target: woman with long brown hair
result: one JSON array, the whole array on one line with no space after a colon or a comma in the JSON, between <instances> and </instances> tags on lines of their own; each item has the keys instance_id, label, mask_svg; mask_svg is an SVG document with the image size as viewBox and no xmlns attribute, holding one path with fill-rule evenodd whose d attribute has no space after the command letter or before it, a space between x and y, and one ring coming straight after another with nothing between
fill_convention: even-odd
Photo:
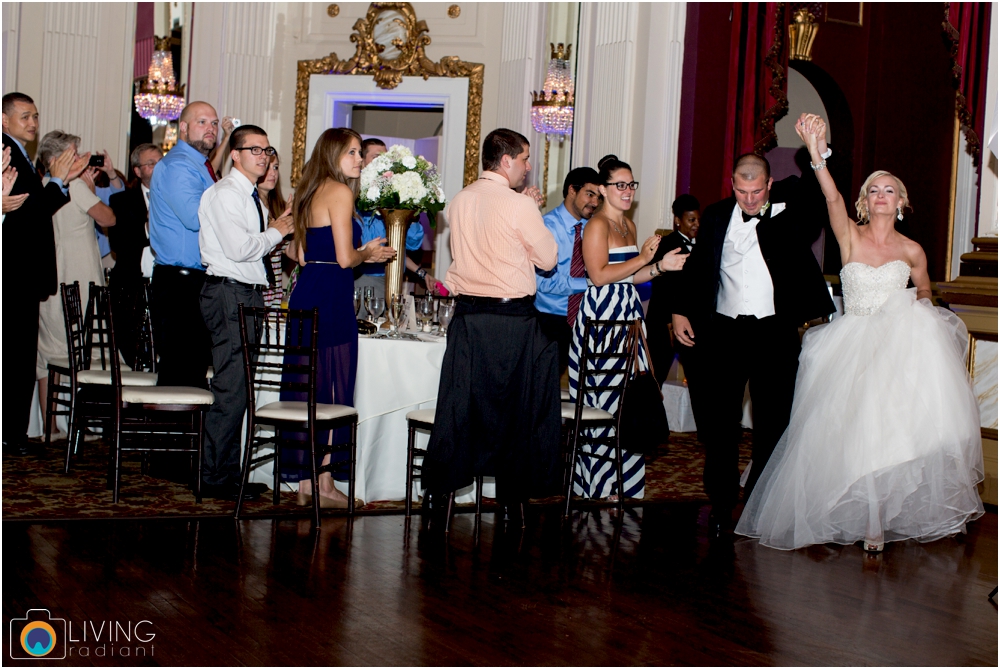
<instances>
[{"instance_id":1,"label":"woman with long brown hair","mask_svg":"<svg viewBox=\"0 0 1000 669\"><path fill-rule=\"evenodd\" d=\"M279 169L280 159L277 152L270 160L267 172L257 182L257 189L262 203L266 209L268 220L276 219L285 214L289 206L282 194L279 178ZM267 259L277 280L276 285L265 290L263 295L266 308L274 308L280 306L284 285L284 280L282 264L283 253L291 242L286 240L280 244L268 254Z\"/></svg>"},{"instance_id":2,"label":"woman with long brown hair","mask_svg":"<svg viewBox=\"0 0 1000 669\"><path fill-rule=\"evenodd\" d=\"M353 406L358 357L358 336L353 297L354 282L352 268L365 261L384 262L395 256L396 250L384 245L385 238L374 239L360 248L355 248L355 203L362 165L361 138L355 131L344 128L330 128L320 136L304 169L293 202L294 230L292 252L302 266L299 278L289 300L289 309L319 310L318 341L317 402ZM312 486L305 463L309 452L284 449L281 467L283 481L299 481L298 504L311 504ZM347 508L347 497L335 488L330 472L324 472L318 479L321 507L326 508ZM318 443L346 443L348 435L345 428L334 434L317 434ZM302 399L283 395L282 400ZM328 454L322 464L331 463Z\"/></svg>"}]
</instances>

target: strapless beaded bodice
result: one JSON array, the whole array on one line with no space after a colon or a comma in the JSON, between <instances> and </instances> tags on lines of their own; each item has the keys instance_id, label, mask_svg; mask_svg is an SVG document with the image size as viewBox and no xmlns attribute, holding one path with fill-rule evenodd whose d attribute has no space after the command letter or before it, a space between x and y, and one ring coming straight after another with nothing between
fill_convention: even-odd
<instances>
[{"instance_id":1,"label":"strapless beaded bodice","mask_svg":"<svg viewBox=\"0 0 1000 669\"><path fill-rule=\"evenodd\" d=\"M845 314L864 316L875 314L891 293L906 288L910 275L910 267L904 260L896 260L877 267L858 262L851 262L842 267L841 276Z\"/></svg>"}]
</instances>

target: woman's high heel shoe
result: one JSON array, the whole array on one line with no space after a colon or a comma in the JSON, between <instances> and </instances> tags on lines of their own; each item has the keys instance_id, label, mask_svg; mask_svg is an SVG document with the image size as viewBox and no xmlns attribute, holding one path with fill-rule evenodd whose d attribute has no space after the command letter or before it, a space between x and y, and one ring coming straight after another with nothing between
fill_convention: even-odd
<instances>
[{"instance_id":1,"label":"woman's high heel shoe","mask_svg":"<svg viewBox=\"0 0 1000 669\"><path fill-rule=\"evenodd\" d=\"M884 547L884 542L867 539L863 540L863 547L866 552L875 554L883 552Z\"/></svg>"}]
</instances>

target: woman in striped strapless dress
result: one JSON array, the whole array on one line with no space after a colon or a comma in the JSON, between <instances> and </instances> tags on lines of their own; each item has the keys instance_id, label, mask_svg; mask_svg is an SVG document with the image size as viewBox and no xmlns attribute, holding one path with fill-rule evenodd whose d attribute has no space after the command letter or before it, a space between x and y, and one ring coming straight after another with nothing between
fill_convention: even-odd
<instances>
[{"instance_id":1,"label":"woman in striped strapless dress","mask_svg":"<svg viewBox=\"0 0 1000 669\"><path fill-rule=\"evenodd\" d=\"M680 254L680 248L670 252L656 265L651 264L660 240L659 236L650 236L638 249L636 226L625 214L630 209L638 182L634 181L630 166L610 154L599 162L601 193L605 201L585 226L582 247L589 287L583 296L575 322L569 362L570 392L574 402L576 397L585 320L632 320L644 318L641 303L635 284L645 282L665 271L675 271L682 268L687 256ZM593 452L590 446L583 446L581 454L574 466L574 493L586 497L615 499L623 490L625 497L642 498L644 494L644 456L623 450L624 486L619 485L614 463L588 457L588 452L605 455L614 453L610 446L598 445ZM585 404L613 413L618 409L619 392L608 392L597 395L588 392L584 399ZM640 370L649 369L644 351L640 358ZM601 436L611 428L599 428L590 436ZM627 361L623 359L616 365L624 367Z\"/></svg>"}]
</instances>

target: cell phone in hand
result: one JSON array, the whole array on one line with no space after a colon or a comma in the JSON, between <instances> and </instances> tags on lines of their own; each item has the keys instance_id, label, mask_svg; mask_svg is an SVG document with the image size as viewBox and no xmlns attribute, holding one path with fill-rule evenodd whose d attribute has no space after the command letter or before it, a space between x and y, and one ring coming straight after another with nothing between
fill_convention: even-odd
<instances>
[{"instance_id":1,"label":"cell phone in hand","mask_svg":"<svg viewBox=\"0 0 1000 669\"><path fill-rule=\"evenodd\" d=\"M89 160L88 167L94 167L103 168L105 160L103 155L92 154Z\"/></svg>"}]
</instances>

